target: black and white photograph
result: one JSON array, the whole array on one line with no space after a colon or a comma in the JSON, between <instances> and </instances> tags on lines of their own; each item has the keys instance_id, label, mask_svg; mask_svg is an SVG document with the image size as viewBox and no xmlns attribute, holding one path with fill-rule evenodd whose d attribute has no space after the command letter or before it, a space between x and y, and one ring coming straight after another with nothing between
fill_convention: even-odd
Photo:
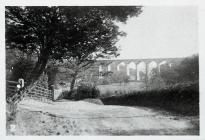
<instances>
[{"instance_id":1,"label":"black and white photograph","mask_svg":"<svg viewBox=\"0 0 205 140\"><path fill-rule=\"evenodd\" d=\"M199 56L199 41L198 30L199 26L198 7L194 5L182 5L178 6L170 5L121 5L77 6L59 6L49 5L35 6L17 5L4 7L5 17L5 44L4 48L5 52L5 121L6 136L158 136L200 136L200 111Z\"/></svg>"}]
</instances>

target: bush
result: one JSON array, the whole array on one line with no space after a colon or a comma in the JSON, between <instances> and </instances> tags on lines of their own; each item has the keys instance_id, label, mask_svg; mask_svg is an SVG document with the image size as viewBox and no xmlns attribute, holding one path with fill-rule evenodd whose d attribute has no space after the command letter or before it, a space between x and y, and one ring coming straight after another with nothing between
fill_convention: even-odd
<instances>
[{"instance_id":1,"label":"bush","mask_svg":"<svg viewBox=\"0 0 205 140\"><path fill-rule=\"evenodd\" d=\"M129 81L129 76L126 76L128 75L124 72L118 71L114 73L112 73L111 78L110 78L112 82L117 83L128 83Z\"/></svg>"},{"instance_id":2,"label":"bush","mask_svg":"<svg viewBox=\"0 0 205 140\"><path fill-rule=\"evenodd\" d=\"M198 55L194 55L190 57L188 57L183 60L178 64L173 65L170 69L170 66L168 64L164 64L160 66L160 74L161 78L165 81L167 85L175 84L179 82L182 82L199 81L199 59Z\"/></svg>"},{"instance_id":3,"label":"bush","mask_svg":"<svg viewBox=\"0 0 205 140\"><path fill-rule=\"evenodd\" d=\"M75 95L75 100L80 100L88 98L98 98L100 96L100 92L98 88L93 84L89 83L81 83L77 88L77 93Z\"/></svg>"},{"instance_id":4,"label":"bush","mask_svg":"<svg viewBox=\"0 0 205 140\"><path fill-rule=\"evenodd\" d=\"M158 77L154 77L156 78L152 78L148 81L148 85L150 89L157 89L165 87L165 84L162 78Z\"/></svg>"},{"instance_id":5,"label":"bush","mask_svg":"<svg viewBox=\"0 0 205 140\"><path fill-rule=\"evenodd\" d=\"M146 85L150 88L148 89L157 89L165 87L165 82L164 81L160 76L157 69L153 69L151 72L150 77L147 82L148 85Z\"/></svg>"},{"instance_id":6,"label":"bush","mask_svg":"<svg viewBox=\"0 0 205 140\"><path fill-rule=\"evenodd\" d=\"M198 81L199 79L199 56L197 55L193 55L193 56L185 58L177 68L176 70L179 74L179 81L184 81L182 82L191 81Z\"/></svg>"},{"instance_id":7,"label":"bush","mask_svg":"<svg viewBox=\"0 0 205 140\"><path fill-rule=\"evenodd\" d=\"M135 91L128 94L123 95L119 96L106 97L101 99L102 100L104 104L113 105L121 105L136 106L140 106L155 107L160 108L177 113L185 115L198 115L199 113L199 84L200 83L197 82L193 83L186 83L178 84L164 88L155 90L139 91Z\"/></svg>"},{"instance_id":8,"label":"bush","mask_svg":"<svg viewBox=\"0 0 205 140\"><path fill-rule=\"evenodd\" d=\"M109 78L103 77L102 79L98 79L97 84L100 85L109 85L111 82Z\"/></svg>"},{"instance_id":9,"label":"bush","mask_svg":"<svg viewBox=\"0 0 205 140\"><path fill-rule=\"evenodd\" d=\"M15 81L16 81L20 78L22 78L26 81L29 80L30 74L34 65L33 61L29 60L25 58L22 57L20 58L13 64L13 68L11 76L9 79Z\"/></svg>"},{"instance_id":10,"label":"bush","mask_svg":"<svg viewBox=\"0 0 205 140\"><path fill-rule=\"evenodd\" d=\"M169 68L171 67L167 64L164 64L160 66L160 76L164 81L166 84L167 85L171 85L177 83L179 78L179 74L176 70L176 68L180 67L178 66L173 66L173 68Z\"/></svg>"}]
</instances>

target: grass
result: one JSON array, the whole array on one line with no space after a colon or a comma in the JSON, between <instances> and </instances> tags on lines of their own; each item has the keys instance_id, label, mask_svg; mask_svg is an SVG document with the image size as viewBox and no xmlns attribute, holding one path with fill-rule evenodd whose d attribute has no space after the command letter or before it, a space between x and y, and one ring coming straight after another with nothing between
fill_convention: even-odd
<instances>
[{"instance_id":1,"label":"grass","mask_svg":"<svg viewBox=\"0 0 205 140\"><path fill-rule=\"evenodd\" d=\"M115 83L107 85L98 85L97 87L100 91L101 96L104 97L113 96L127 94L125 93L130 93L132 91L138 91L143 90L145 86L144 85L142 82L131 82L127 83Z\"/></svg>"},{"instance_id":2,"label":"grass","mask_svg":"<svg viewBox=\"0 0 205 140\"><path fill-rule=\"evenodd\" d=\"M146 90L140 91L131 91L127 94L124 94L116 96L106 97L102 97L101 99L105 105L120 105L135 106L139 106L154 107L163 109L177 113L185 115L198 115L199 113L199 84L200 83L197 82L193 83L185 83L177 84L173 86L169 86L169 87L156 90L152 90L144 91ZM110 95L112 94L114 93L110 93Z\"/></svg>"},{"instance_id":3,"label":"grass","mask_svg":"<svg viewBox=\"0 0 205 140\"><path fill-rule=\"evenodd\" d=\"M116 95L114 96L119 95L120 95L128 93L131 91L135 91L144 90L144 88L145 86L143 82L131 82L127 83L115 83L107 85L97 85L97 87L100 91L101 98L102 97L106 97ZM69 91L70 93L70 89L69 84L65 84L67 85L59 85L54 88L56 88L56 92L62 92L62 98L67 98L71 99L70 98L66 96L70 96ZM77 87L74 88L77 89Z\"/></svg>"}]
</instances>

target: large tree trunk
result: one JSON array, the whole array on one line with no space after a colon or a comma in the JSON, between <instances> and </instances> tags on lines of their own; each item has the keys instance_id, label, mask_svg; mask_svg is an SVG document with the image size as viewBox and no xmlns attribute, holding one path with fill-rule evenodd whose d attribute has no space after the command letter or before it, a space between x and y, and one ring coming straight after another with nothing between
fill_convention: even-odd
<instances>
[{"instance_id":1,"label":"large tree trunk","mask_svg":"<svg viewBox=\"0 0 205 140\"><path fill-rule=\"evenodd\" d=\"M30 79L29 84L37 80L38 78L43 72L44 71L48 61L48 57L49 59L48 55L43 55L45 56L41 55L43 56L39 57L38 61L36 62L35 66L30 75Z\"/></svg>"},{"instance_id":2,"label":"large tree trunk","mask_svg":"<svg viewBox=\"0 0 205 140\"><path fill-rule=\"evenodd\" d=\"M74 74L72 80L71 79L70 92L72 93L74 88L77 75L78 74Z\"/></svg>"}]
</instances>

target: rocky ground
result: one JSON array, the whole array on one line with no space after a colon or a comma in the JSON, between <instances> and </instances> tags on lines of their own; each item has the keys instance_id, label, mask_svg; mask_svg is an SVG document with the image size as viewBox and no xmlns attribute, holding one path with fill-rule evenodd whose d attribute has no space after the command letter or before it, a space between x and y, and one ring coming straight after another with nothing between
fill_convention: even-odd
<instances>
[{"instance_id":1,"label":"rocky ground","mask_svg":"<svg viewBox=\"0 0 205 140\"><path fill-rule=\"evenodd\" d=\"M72 101L64 100L57 102L44 103L44 102L29 99L25 99L19 103L15 120L7 122L7 134L10 135L199 135L199 120L197 116L191 117L179 116L164 112L158 111L152 109L140 107L132 107L96 104L85 101Z\"/></svg>"}]
</instances>

